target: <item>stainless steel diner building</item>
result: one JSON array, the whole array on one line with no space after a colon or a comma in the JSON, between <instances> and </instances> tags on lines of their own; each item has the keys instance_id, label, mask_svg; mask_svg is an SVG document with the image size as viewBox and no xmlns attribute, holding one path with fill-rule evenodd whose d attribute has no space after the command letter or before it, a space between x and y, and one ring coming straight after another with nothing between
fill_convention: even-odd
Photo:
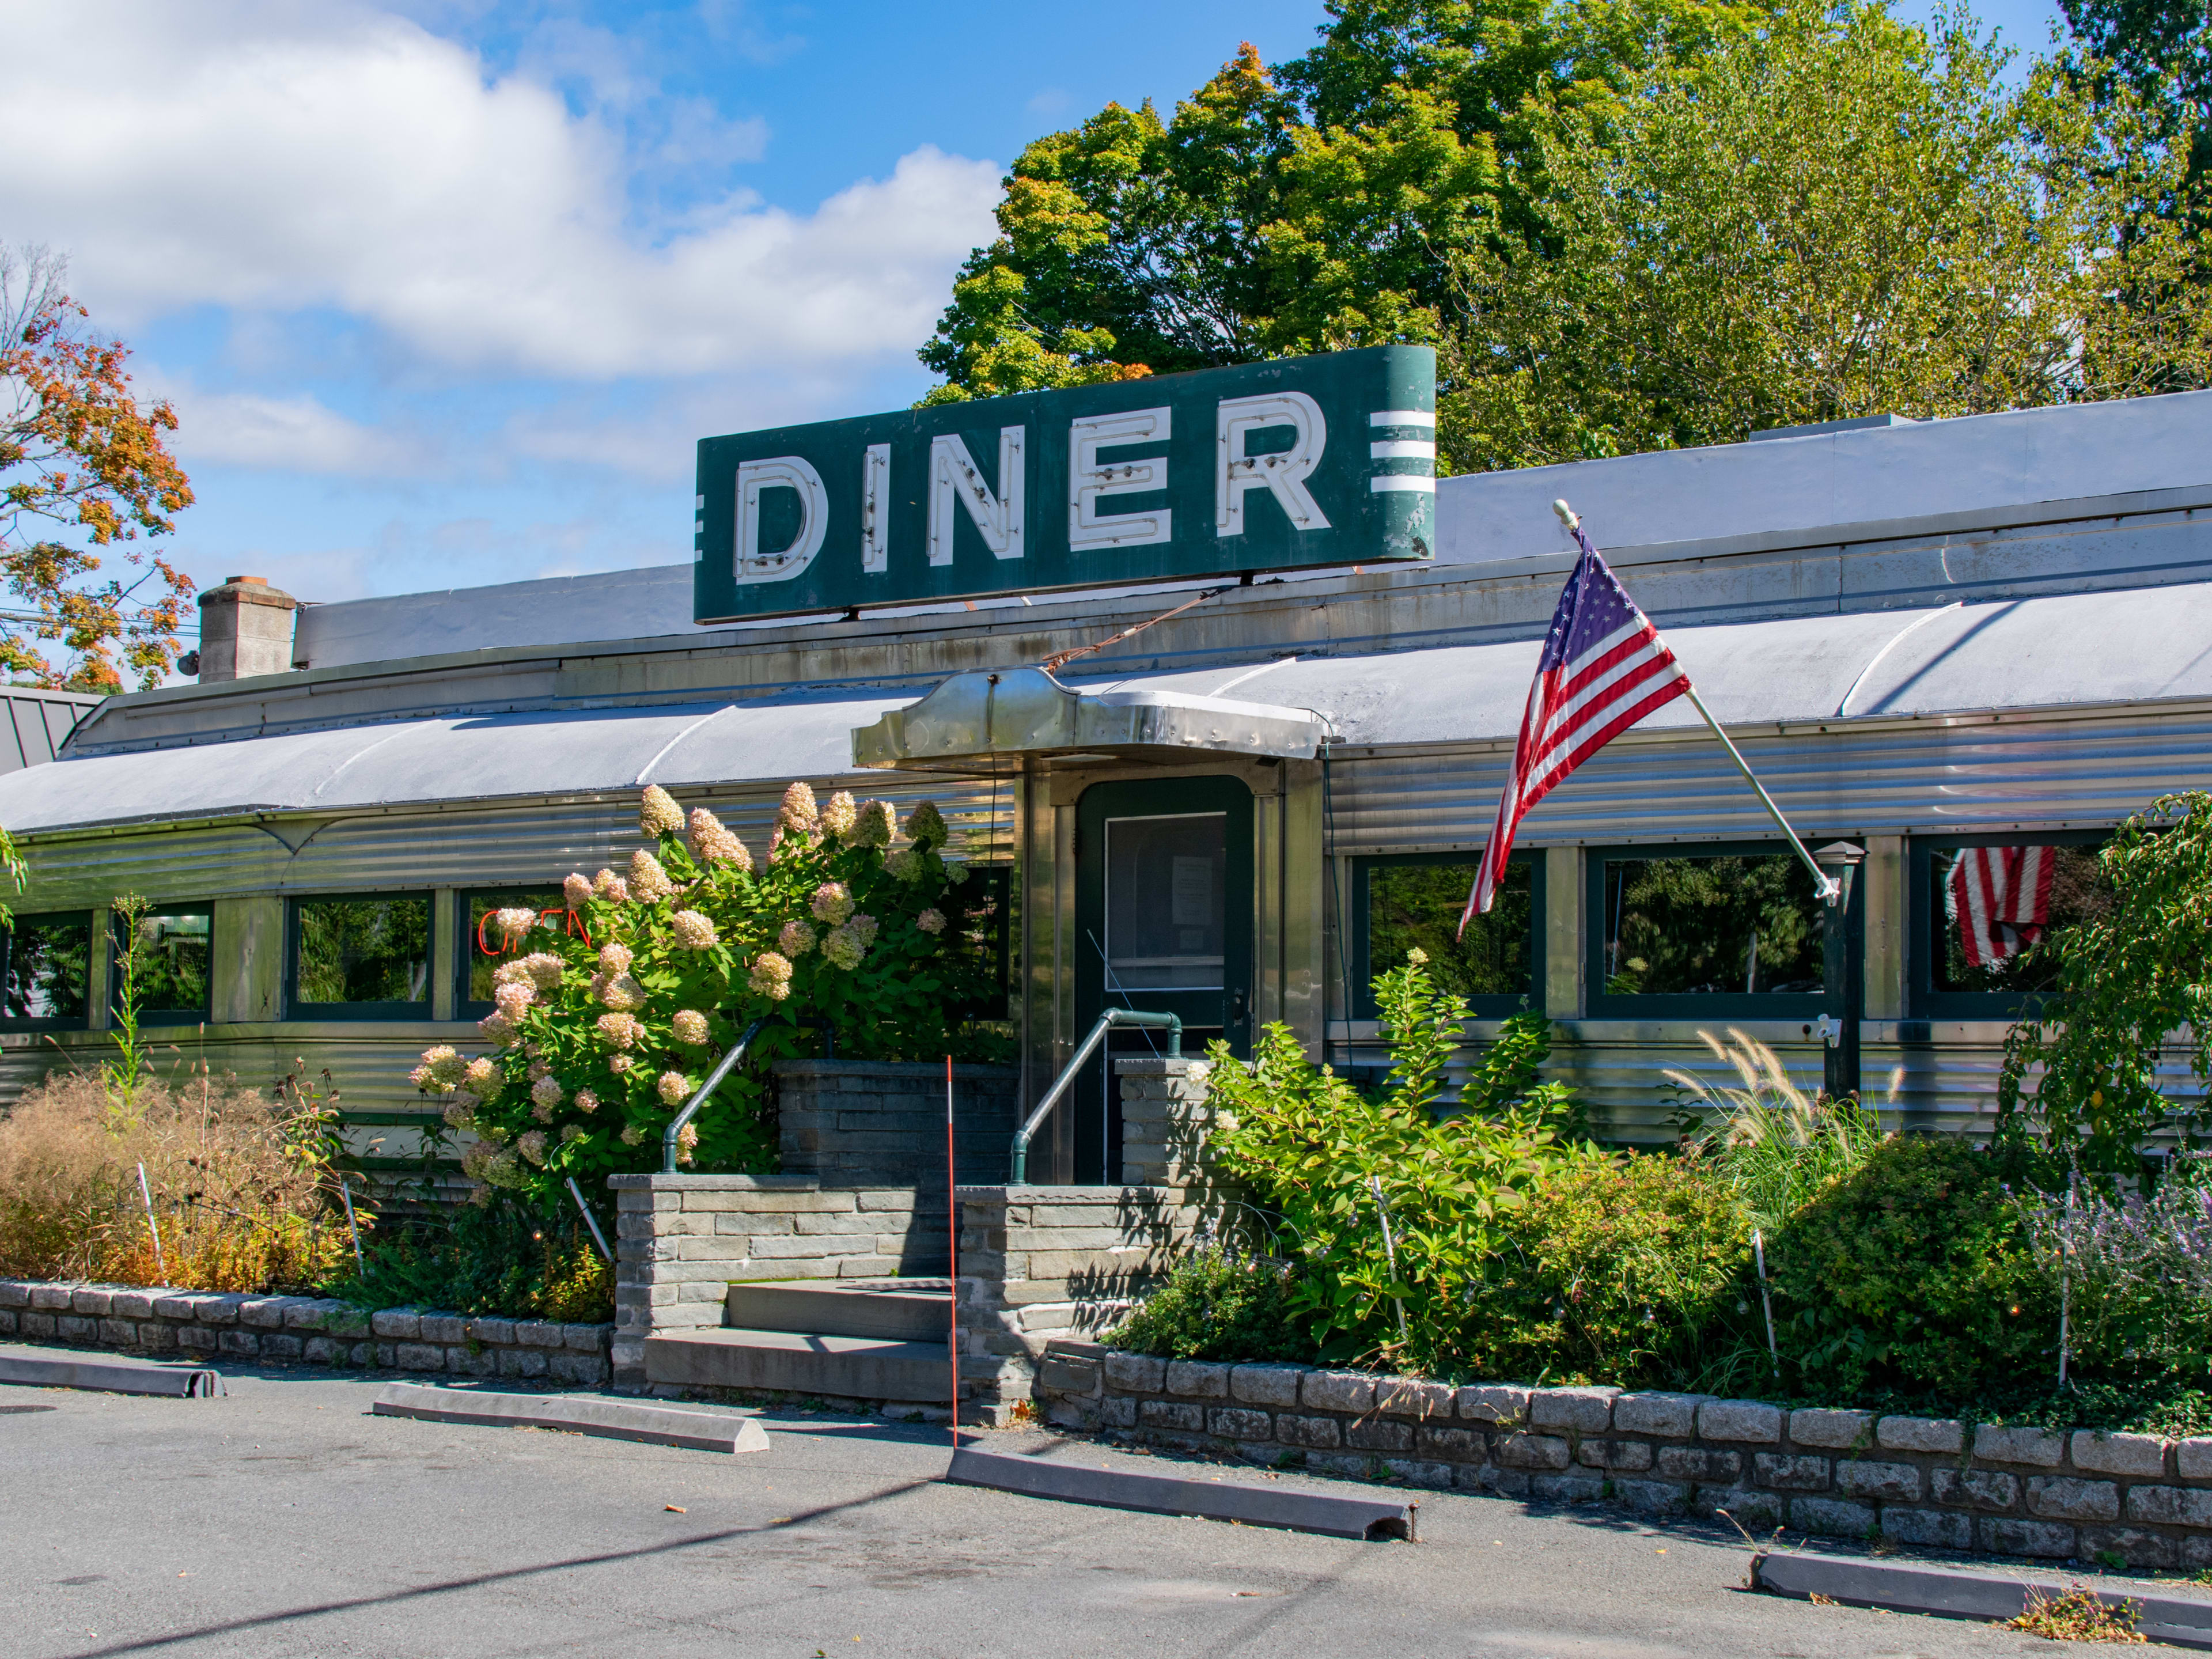
<instances>
[{"instance_id":1,"label":"stainless steel diner building","mask_svg":"<svg viewBox=\"0 0 2212 1659\"><path fill-rule=\"evenodd\" d=\"M1007 1018L1019 1035L1024 1099L1036 1101L1104 1007L1162 1007L1242 1048L1273 1020L1341 1066L1380 1060L1369 979L1418 944L1474 1006L1468 1053L1524 1004L1557 1022L1553 1073L1578 1085L1601 1134L1645 1143L1670 1137L1665 1069L1714 1070L1701 1034L1737 1029L1771 1042L1808 1083L1822 1074L1821 1015L1858 1018L1864 1091L1921 1125L1968 1127L1990 1112L1999 1043L2037 974L2036 939L2096 901L2086 855L2114 823L2166 791L2212 787L2212 392L1925 422L1867 422L1763 434L1753 442L1436 482L1433 557L1249 580L1050 672L1044 662L1184 604L1199 585L700 626L688 566L316 605L237 578L205 595L198 683L106 699L46 760L0 775L0 811L32 870L8 943L0 1077L8 1091L108 1042L114 948L103 908L125 891L147 898L158 967L144 1000L169 1063L271 1080L300 1060L337 1079L364 1158L411 1153L410 1066L431 1042L469 1043L483 1011L486 908L628 857L643 784L711 806L759 851L787 781L940 805L999 895ZM1458 942L1452 928L1496 808L1540 642L1572 559L1552 500L1568 498L1806 842L1858 861L1840 935L1722 747L1680 702L1618 738L1528 816L1499 906ZM1085 1086L1039 1137L1033 1177L1081 1184L1118 1177L1114 1103ZM2002 927L1961 902L1970 874L2027 860L2046 873ZM1840 937L1848 1002L1827 984Z\"/></svg>"}]
</instances>

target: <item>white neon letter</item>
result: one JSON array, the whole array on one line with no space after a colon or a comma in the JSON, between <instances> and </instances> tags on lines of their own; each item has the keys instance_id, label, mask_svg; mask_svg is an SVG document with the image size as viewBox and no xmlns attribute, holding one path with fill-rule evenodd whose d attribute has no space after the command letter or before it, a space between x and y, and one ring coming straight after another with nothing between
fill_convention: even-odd
<instances>
[{"instance_id":1,"label":"white neon letter","mask_svg":"<svg viewBox=\"0 0 2212 1659\"><path fill-rule=\"evenodd\" d=\"M1097 455L1101 448L1168 439L1171 434L1171 409L1162 407L1075 419L1070 424L1069 514L1068 538L1071 550L1163 544L1171 540L1171 509L1166 508L1100 519L1097 508L1102 498L1166 488L1167 456L1146 457L1101 465Z\"/></svg>"},{"instance_id":2,"label":"white neon letter","mask_svg":"<svg viewBox=\"0 0 2212 1659\"><path fill-rule=\"evenodd\" d=\"M1265 486L1280 505L1294 529L1304 531L1328 529L1330 524L1302 482L1317 467L1327 442L1326 417L1315 399L1300 392L1285 392L1223 401L1218 406L1217 483L1217 535L1225 538L1244 533L1244 495L1251 489ZM1251 433L1279 426L1292 427L1296 440L1288 450L1255 456L1246 452Z\"/></svg>"},{"instance_id":3,"label":"white neon letter","mask_svg":"<svg viewBox=\"0 0 2212 1659\"><path fill-rule=\"evenodd\" d=\"M890 444L868 445L864 453L860 520L861 566L864 572L879 574L887 571L889 544L888 530Z\"/></svg>"},{"instance_id":4,"label":"white neon letter","mask_svg":"<svg viewBox=\"0 0 2212 1659\"><path fill-rule=\"evenodd\" d=\"M930 566L949 566L953 561L956 501L965 508L986 545L997 559L1010 560L1024 557L1025 427L1016 426L1001 428L999 465L1000 495L994 497L982 479L963 440L957 434L939 435L932 440L927 559Z\"/></svg>"},{"instance_id":5,"label":"white neon letter","mask_svg":"<svg viewBox=\"0 0 2212 1659\"><path fill-rule=\"evenodd\" d=\"M799 457L781 457L740 463L737 475L738 517L734 578L739 585L793 579L804 571L820 551L827 529L826 495L820 475L810 463ZM789 546L779 551L763 552L760 547L762 491L773 488L788 488L799 494L801 513L799 529Z\"/></svg>"}]
</instances>

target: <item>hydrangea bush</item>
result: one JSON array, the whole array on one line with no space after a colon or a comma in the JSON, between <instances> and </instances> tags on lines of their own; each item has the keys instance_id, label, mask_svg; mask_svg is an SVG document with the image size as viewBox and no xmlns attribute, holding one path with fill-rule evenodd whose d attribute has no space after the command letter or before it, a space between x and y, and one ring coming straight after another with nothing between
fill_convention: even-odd
<instances>
[{"instance_id":1,"label":"hydrangea bush","mask_svg":"<svg viewBox=\"0 0 2212 1659\"><path fill-rule=\"evenodd\" d=\"M658 785L644 790L639 823L645 841L623 868L567 877L565 911L499 910L487 929L510 956L495 972L495 1011L479 1024L491 1049L471 1057L443 1044L426 1051L412 1080L444 1105L447 1125L478 1136L463 1166L480 1183L558 1203L571 1175L590 1193L611 1173L658 1168L665 1128L752 1019L770 1017L748 1056L682 1133L679 1158L688 1167L759 1173L776 1168L776 1144L764 1079L772 1060L820 1053L826 1033L840 1054L871 1059L996 1058L1005 1041L964 1022L988 988L984 966L967 936L989 904L962 860L947 855L950 831L933 803L918 805L901 827L890 804L837 793L822 805L803 781L787 790L765 855L758 863L739 837L702 807L688 814Z\"/></svg>"}]
</instances>

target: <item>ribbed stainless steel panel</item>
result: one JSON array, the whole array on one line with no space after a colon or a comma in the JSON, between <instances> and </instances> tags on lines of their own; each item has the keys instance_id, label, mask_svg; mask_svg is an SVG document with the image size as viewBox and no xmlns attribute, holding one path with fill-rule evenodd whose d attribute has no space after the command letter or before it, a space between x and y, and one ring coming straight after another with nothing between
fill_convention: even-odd
<instances>
[{"instance_id":1,"label":"ribbed stainless steel panel","mask_svg":"<svg viewBox=\"0 0 2212 1659\"><path fill-rule=\"evenodd\" d=\"M1840 722L1782 732L1733 732L1764 783L1803 834L1816 835L2113 823L2168 790L2212 787L2212 710L2193 706L2072 718L1957 716L1915 721ZM1608 746L1536 807L1522 825L1520 844L1625 844L1655 839L1765 838L1772 823L1718 744L1705 732L1627 735ZM1335 758L1330 763L1335 846L1352 854L1484 844L1493 821L1510 750L1502 744Z\"/></svg>"},{"instance_id":2,"label":"ribbed stainless steel panel","mask_svg":"<svg viewBox=\"0 0 2212 1659\"><path fill-rule=\"evenodd\" d=\"M25 841L33 880L23 905L39 908L100 904L119 892L136 891L165 902L265 892L311 893L539 882L623 860L639 845L635 800L625 799L507 806L458 804L451 810L367 813L322 820L291 817L258 825L234 823L180 830ZM918 779L873 773L815 786L823 796L841 782L858 794L888 799L903 814L924 799L935 800L974 858L1001 857L1012 841L1013 784L942 778ZM719 793L678 790L684 805L706 805L748 842L757 857L763 856L781 791Z\"/></svg>"}]
</instances>

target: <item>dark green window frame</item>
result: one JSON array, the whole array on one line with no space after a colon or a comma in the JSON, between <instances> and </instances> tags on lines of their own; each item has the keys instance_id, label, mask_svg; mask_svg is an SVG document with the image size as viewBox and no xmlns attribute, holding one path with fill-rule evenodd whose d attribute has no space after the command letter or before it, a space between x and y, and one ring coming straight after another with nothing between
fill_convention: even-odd
<instances>
[{"instance_id":1,"label":"dark green window frame","mask_svg":"<svg viewBox=\"0 0 2212 1659\"><path fill-rule=\"evenodd\" d=\"M2063 846L2099 846L2112 838L2112 829L2059 831L2014 830L1986 833L1913 835L1905 840L1909 925L1907 950L1908 1001L1914 1019L2011 1020L2020 1018L2039 997L2026 994L1943 991L1936 987L1930 943L1937 897L1928 869L1932 854L1975 846L2037 844Z\"/></svg>"},{"instance_id":2,"label":"dark green window frame","mask_svg":"<svg viewBox=\"0 0 2212 1659\"><path fill-rule=\"evenodd\" d=\"M1795 856L1786 842L1680 842L1591 848L1586 851L1585 1005L1589 1018L1700 1020L1741 1018L1813 1020L1827 1009L1825 993L1727 993L1625 994L1606 993L1607 964L1605 961L1607 869L1607 864L1735 856ZM1863 927L1863 904L1854 902L1847 921L1855 936Z\"/></svg>"},{"instance_id":3,"label":"dark green window frame","mask_svg":"<svg viewBox=\"0 0 2212 1659\"><path fill-rule=\"evenodd\" d=\"M1377 969L1400 966L1395 963L1377 964L1371 960L1370 875L1376 870L1403 867L1465 865L1472 874L1481 860L1481 848L1467 851L1364 855L1353 859L1351 879L1352 984L1348 992L1352 1018L1371 1019L1379 1016L1371 986ZM1527 1008L1540 1010L1544 1002L1547 860L1540 848L1515 853L1508 860L1508 869L1528 868L1531 874L1529 989L1521 994L1470 996L1468 1000L1470 1013L1479 1018L1501 1018Z\"/></svg>"},{"instance_id":4,"label":"dark green window frame","mask_svg":"<svg viewBox=\"0 0 2212 1659\"><path fill-rule=\"evenodd\" d=\"M88 1012L83 1015L51 1018L0 1017L0 1030L21 1031L78 1030L89 1029L89 1011L92 1000L92 960L94 912L84 910L18 915L9 926L0 928L0 979L12 970L12 959L16 928L33 926L56 927L70 923L82 927L87 957L85 994Z\"/></svg>"},{"instance_id":5,"label":"dark green window frame","mask_svg":"<svg viewBox=\"0 0 2212 1659\"><path fill-rule=\"evenodd\" d=\"M210 957L207 994L198 1005L188 1006L156 1006L149 1003L141 1006L137 1018L142 1027L191 1025L206 1022L210 1018L214 962L212 939L213 902L149 905L147 916L203 915L210 920ZM107 963L107 1024L112 1030L115 1024L114 1012L121 988L120 957L123 947L121 915L110 912L110 948Z\"/></svg>"},{"instance_id":6,"label":"dark green window frame","mask_svg":"<svg viewBox=\"0 0 2212 1659\"><path fill-rule=\"evenodd\" d=\"M372 1022L425 1021L431 1018L432 1004L428 993L434 969L435 939L434 896L428 890L306 894L287 899L283 987L286 1019L294 1021ZM316 1003L304 1001L299 997L300 910L302 904L338 902L390 902L417 900L424 905L430 924L426 946L424 995L420 1000Z\"/></svg>"}]
</instances>

